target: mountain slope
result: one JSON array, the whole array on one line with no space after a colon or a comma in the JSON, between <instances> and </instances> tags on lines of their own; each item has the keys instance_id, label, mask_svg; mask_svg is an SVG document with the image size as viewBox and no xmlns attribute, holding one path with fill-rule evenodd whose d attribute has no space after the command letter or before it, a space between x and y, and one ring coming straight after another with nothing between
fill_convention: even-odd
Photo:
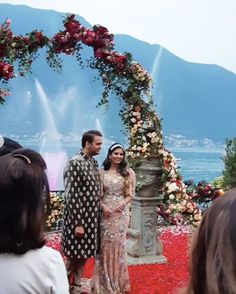
<instances>
[{"instance_id":1,"label":"mountain slope","mask_svg":"<svg viewBox=\"0 0 236 294\"><path fill-rule=\"evenodd\" d=\"M234 113L234 109L236 94L236 75L216 65L206 65L187 62L179 58L158 45L152 45L126 35L116 35L115 40L115 49L121 52L130 51L134 58L139 62L152 74L154 82L153 91L157 111L162 120L164 134L181 134L186 137L199 139L204 137L223 141L228 137L233 137L236 133L236 117ZM119 140L125 140L120 130L122 126L118 114L120 106L118 101L112 96L109 109L96 108L102 91L101 83L93 81L96 72L89 69L81 70L74 57L63 57L64 65L62 74L58 74L49 69L42 52L42 56L33 66L33 75L9 82L12 92L6 104L0 107L0 114L1 118L0 133L5 134L16 134L20 136L32 136L45 130L52 133L56 130L65 136L69 133L81 133L86 129L100 127L108 138L115 138ZM0 4L1 13L0 20L1 24L8 16L12 21L12 28L15 34L24 34L36 28L41 29L50 37L59 30L63 30L62 22L64 14L53 11L41 10L19 5ZM83 48L85 58L92 54L90 48ZM82 17L78 16L81 23L87 27L91 26ZM47 97L45 101L43 90Z\"/></svg>"}]
</instances>

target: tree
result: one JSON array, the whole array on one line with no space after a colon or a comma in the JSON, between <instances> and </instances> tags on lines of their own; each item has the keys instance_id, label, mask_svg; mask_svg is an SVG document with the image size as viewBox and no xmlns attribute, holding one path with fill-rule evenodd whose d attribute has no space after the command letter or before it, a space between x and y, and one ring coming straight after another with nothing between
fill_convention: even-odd
<instances>
[{"instance_id":1,"label":"tree","mask_svg":"<svg viewBox=\"0 0 236 294\"><path fill-rule=\"evenodd\" d=\"M236 138L232 138L234 139L227 139L226 142L225 154L223 158L224 163L223 180L223 184L225 189L230 189L234 187L236 187Z\"/></svg>"}]
</instances>

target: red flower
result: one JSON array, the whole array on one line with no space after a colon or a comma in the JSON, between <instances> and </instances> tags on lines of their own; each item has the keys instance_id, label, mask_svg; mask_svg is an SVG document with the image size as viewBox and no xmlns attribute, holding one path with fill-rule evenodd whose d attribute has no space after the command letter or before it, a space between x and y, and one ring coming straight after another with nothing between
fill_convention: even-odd
<instances>
[{"instance_id":1,"label":"red flower","mask_svg":"<svg viewBox=\"0 0 236 294\"><path fill-rule=\"evenodd\" d=\"M89 46L93 46L96 36L96 35L93 31L89 30L87 30L83 32L82 37L82 42L87 45Z\"/></svg>"},{"instance_id":2,"label":"red flower","mask_svg":"<svg viewBox=\"0 0 236 294\"><path fill-rule=\"evenodd\" d=\"M69 21L64 24L65 27L68 31L69 32L73 34L77 32L80 28L81 26L79 22L75 20L71 21Z\"/></svg>"},{"instance_id":3,"label":"red flower","mask_svg":"<svg viewBox=\"0 0 236 294\"><path fill-rule=\"evenodd\" d=\"M29 43L29 37L23 37L23 40L26 45L30 44ZM18 41L21 39L19 37L18 40L15 41Z\"/></svg>"},{"instance_id":4,"label":"red flower","mask_svg":"<svg viewBox=\"0 0 236 294\"><path fill-rule=\"evenodd\" d=\"M163 163L164 163L165 168L169 168L170 163L168 159L167 161L166 158Z\"/></svg>"},{"instance_id":5,"label":"red flower","mask_svg":"<svg viewBox=\"0 0 236 294\"><path fill-rule=\"evenodd\" d=\"M126 63L127 59L128 58L124 55L120 55L122 54L115 53L113 56L113 61L115 64L119 69L123 69Z\"/></svg>"},{"instance_id":6,"label":"red flower","mask_svg":"<svg viewBox=\"0 0 236 294\"><path fill-rule=\"evenodd\" d=\"M4 44L0 44L0 58L5 57L6 51L5 53L6 49L6 46Z\"/></svg>"},{"instance_id":7,"label":"red flower","mask_svg":"<svg viewBox=\"0 0 236 294\"><path fill-rule=\"evenodd\" d=\"M136 112L140 112L141 111L141 107L138 105L136 106L134 107L136 108L134 108Z\"/></svg>"},{"instance_id":8,"label":"red flower","mask_svg":"<svg viewBox=\"0 0 236 294\"><path fill-rule=\"evenodd\" d=\"M110 54L110 53L109 51L105 49L99 49L101 48L95 50L94 48L94 54L96 58L106 59Z\"/></svg>"},{"instance_id":9,"label":"red flower","mask_svg":"<svg viewBox=\"0 0 236 294\"><path fill-rule=\"evenodd\" d=\"M0 62L0 79L2 78L6 80L8 80L14 76L13 70L13 66L9 64L4 62Z\"/></svg>"},{"instance_id":10,"label":"red flower","mask_svg":"<svg viewBox=\"0 0 236 294\"><path fill-rule=\"evenodd\" d=\"M70 54L72 54L75 50L75 44L77 41L72 38L70 38L70 35L69 35L64 32L60 32L55 35L54 34L53 41L54 51L58 53L60 53L62 52L69 55Z\"/></svg>"},{"instance_id":11,"label":"red flower","mask_svg":"<svg viewBox=\"0 0 236 294\"><path fill-rule=\"evenodd\" d=\"M43 36L41 32L35 32L34 37L35 35L35 41L39 44L41 44L42 38Z\"/></svg>"}]
</instances>

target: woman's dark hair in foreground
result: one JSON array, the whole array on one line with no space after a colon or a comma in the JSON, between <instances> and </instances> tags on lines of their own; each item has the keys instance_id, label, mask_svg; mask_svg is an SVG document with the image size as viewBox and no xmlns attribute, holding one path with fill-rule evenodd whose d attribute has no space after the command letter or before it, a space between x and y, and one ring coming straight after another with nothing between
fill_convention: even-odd
<instances>
[{"instance_id":1,"label":"woman's dark hair in foreground","mask_svg":"<svg viewBox=\"0 0 236 294\"><path fill-rule=\"evenodd\" d=\"M128 177L129 175L128 170L127 172L128 163L125 157L125 149L123 145L119 143L115 143L111 145L108 150L107 155L103 163L104 169L105 170L109 170L111 165L110 156L116 149L121 148L123 151L124 156L123 159L119 165L117 169L118 172L124 177Z\"/></svg>"},{"instance_id":2,"label":"woman's dark hair in foreground","mask_svg":"<svg viewBox=\"0 0 236 294\"><path fill-rule=\"evenodd\" d=\"M224 194L224 195L214 200L213 204L209 207L204 215L197 233L197 235L193 245L191 257L191 265L190 284L187 293L196 294L236 294L236 189L232 189Z\"/></svg>"},{"instance_id":3,"label":"woman's dark hair in foreground","mask_svg":"<svg viewBox=\"0 0 236 294\"><path fill-rule=\"evenodd\" d=\"M9 138L4 137L0 136L0 156L2 156L11 152L16 149L21 148L23 147L17 142Z\"/></svg>"},{"instance_id":4,"label":"woman's dark hair in foreground","mask_svg":"<svg viewBox=\"0 0 236 294\"><path fill-rule=\"evenodd\" d=\"M45 207L49 202L49 192L47 176L45 175L46 164L40 154L32 150L23 148L15 150L8 154L0 157L0 253L8 253L23 254L32 249L40 248L45 244L44 233L43 235L45 216Z\"/></svg>"}]
</instances>

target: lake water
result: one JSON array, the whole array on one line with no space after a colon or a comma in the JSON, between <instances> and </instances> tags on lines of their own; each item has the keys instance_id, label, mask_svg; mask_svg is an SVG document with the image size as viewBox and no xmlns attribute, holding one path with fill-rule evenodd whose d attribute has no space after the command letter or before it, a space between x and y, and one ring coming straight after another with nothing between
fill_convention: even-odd
<instances>
[{"instance_id":1,"label":"lake water","mask_svg":"<svg viewBox=\"0 0 236 294\"><path fill-rule=\"evenodd\" d=\"M177 163L180 169L181 174L184 180L191 179L197 182L204 180L210 182L217 177L221 176L224 166L222 158L225 150L214 151L214 152L207 150L201 150L203 151L197 150L180 150L182 151L175 150L171 150L171 151L177 159Z\"/></svg>"},{"instance_id":2,"label":"lake water","mask_svg":"<svg viewBox=\"0 0 236 294\"><path fill-rule=\"evenodd\" d=\"M214 150L188 149L168 148L174 155L177 159L177 163L180 169L181 175L183 176L183 180L193 179L196 183L203 180L210 182L221 175L224 167L222 159L221 159L225 150ZM62 151L57 151L53 148L47 148L41 149L36 145L29 144L24 144L25 147L33 148L41 153L47 162L49 179L50 179L50 186L51 190L63 190L63 180L62 176L64 167L67 160L73 156L78 152L79 148L78 146L62 146ZM100 165L101 165L106 155L107 149L105 145L100 155L96 157Z\"/></svg>"}]
</instances>

